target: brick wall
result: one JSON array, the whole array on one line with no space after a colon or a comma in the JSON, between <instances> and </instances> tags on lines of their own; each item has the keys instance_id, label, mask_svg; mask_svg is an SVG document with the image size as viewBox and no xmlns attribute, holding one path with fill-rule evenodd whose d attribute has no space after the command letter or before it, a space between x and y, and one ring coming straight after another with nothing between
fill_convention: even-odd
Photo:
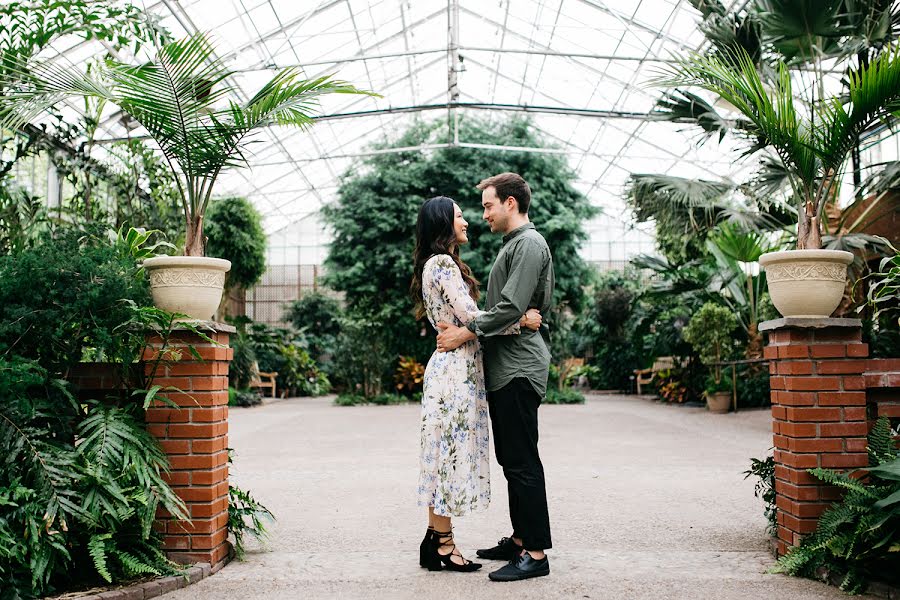
<instances>
[{"instance_id":1,"label":"brick wall","mask_svg":"<svg viewBox=\"0 0 900 600\"><path fill-rule=\"evenodd\" d=\"M836 488L824 484L806 471L815 467L849 470L867 466L866 436L876 415L900 416L900 400L896 388L900 382L900 360L879 361L868 359L868 345L861 342L861 323L854 319L779 319L761 325L760 330L769 331L769 343L763 354L770 362L770 374L776 498L778 510L778 552L783 555L790 546L797 545L803 536L814 531L819 515L841 495Z\"/></svg>"},{"instance_id":2,"label":"brick wall","mask_svg":"<svg viewBox=\"0 0 900 600\"><path fill-rule=\"evenodd\" d=\"M159 335L150 335L144 358L145 374L154 374L153 384L176 387L179 392L161 392L146 413L147 430L159 440L172 465L167 480L186 505L191 522L176 521L161 509L154 529L163 535L164 549L171 559L184 563L206 562L215 566L226 558L229 548L227 541L228 493L227 441L228 425L228 369L234 351L227 346L232 327L210 323L211 331L204 331L213 343L187 330L175 331L164 345ZM85 363L69 374L69 380L79 388L80 393L94 394L119 389L122 384L116 370L109 364ZM163 401L163 396L178 406L173 408ZM199 359L187 349L193 345ZM163 361L155 362L162 355Z\"/></svg>"}]
</instances>

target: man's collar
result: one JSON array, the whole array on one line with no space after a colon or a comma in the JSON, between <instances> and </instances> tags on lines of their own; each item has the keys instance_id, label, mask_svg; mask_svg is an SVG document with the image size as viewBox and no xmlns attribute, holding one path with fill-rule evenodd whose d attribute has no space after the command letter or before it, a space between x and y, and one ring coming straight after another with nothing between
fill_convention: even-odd
<instances>
[{"instance_id":1,"label":"man's collar","mask_svg":"<svg viewBox=\"0 0 900 600\"><path fill-rule=\"evenodd\" d=\"M530 229L535 229L535 225L531 222L527 222L506 234L502 239L503 243L506 243L519 235Z\"/></svg>"}]
</instances>

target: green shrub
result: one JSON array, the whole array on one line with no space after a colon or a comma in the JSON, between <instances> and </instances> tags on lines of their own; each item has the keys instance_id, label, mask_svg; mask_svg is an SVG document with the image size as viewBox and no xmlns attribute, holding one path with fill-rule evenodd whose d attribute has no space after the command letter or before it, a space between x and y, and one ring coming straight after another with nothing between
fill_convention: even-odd
<instances>
[{"instance_id":1,"label":"green shrub","mask_svg":"<svg viewBox=\"0 0 900 600\"><path fill-rule=\"evenodd\" d=\"M683 331L683 336L686 341L691 344L698 353L702 362L708 365L728 359L732 354L734 343L732 334L738 325L737 320L731 310L709 301L692 317Z\"/></svg>"},{"instance_id":2,"label":"green shrub","mask_svg":"<svg viewBox=\"0 0 900 600\"><path fill-rule=\"evenodd\" d=\"M337 337L340 332L340 320L343 316L343 311L337 300L319 292L314 292L306 295L290 304L286 308L284 317L302 334L310 353L318 365L329 375L333 374L334 367L333 362L336 349Z\"/></svg>"},{"instance_id":3,"label":"green shrub","mask_svg":"<svg viewBox=\"0 0 900 600\"><path fill-rule=\"evenodd\" d=\"M726 392L731 393L733 390L733 385L730 377L723 377L718 380L712 375L707 377L704 388L705 394L713 394L721 392Z\"/></svg>"},{"instance_id":4,"label":"green shrub","mask_svg":"<svg viewBox=\"0 0 900 600\"><path fill-rule=\"evenodd\" d=\"M543 402L547 404L581 404L585 403L585 397L579 392L570 388L565 388L561 390L554 388L548 388L546 397Z\"/></svg>"},{"instance_id":5,"label":"green shrub","mask_svg":"<svg viewBox=\"0 0 900 600\"><path fill-rule=\"evenodd\" d=\"M367 398L371 398L382 393L385 382L390 381L391 367L396 359L388 350L388 332L377 314L370 315L355 313L341 319L341 330L337 344L336 376L350 394L359 394Z\"/></svg>"},{"instance_id":6,"label":"green shrub","mask_svg":"<svg viewBox=\"0 0 900 600\"><path fill-rule=\"evenodd\" d=\"M281 372L284 360L281 349L285 346L293 343L295 337L289 329L271 326L263 323L253 322L245 326L250 345L258 363L260 372Z\"/></svg>"},{"instance_id":7,"label":"green shrub","mask_svg":"<svg viewBox=\"0 0 900 600\"><path fill-rule=\"evenodd\" d=\"M345 394L340 394L335 398L334 403L337 406L353 406L365 404L367 403L366 398L360 395L351 394L343 393Z\"/></svg>"},{"instance_id":8,"label":"green shrub","mask_svg":"<svg viewBox=\"0 0 900 600\"><path fill-rule=\"evenodd\" d=\"M249 389L236 389L233 387L229 386L228 390L229 396L229 406L240 407L248 407L260 405L262 402L262 397L258 391Z\"/></svg>"},{"instance_id":9,"label":"green shrub","mask_svg":"<svg viewBox=\"0 0 900 600\"><path fill-rule=\"evenodd\" d=\"M741 408L762 407L771 405L770 377L767 369L763 368L752 372L749 368L742 369L738 367L737 374L737 384L738 406ZM724 377L731 381L730 369L725 372Z\"/></svg>"},{"instance_id":10,"label":"green shrub","mask_svg":"<svg viewBox=\"0 0 900 600\"><path fill-rule=\"evenodd\" d=\"M368 404L383 405L397 405L409 403L411 398L399 394L389 393L378 394L368 398L362 395L356 394L348 394L344 393L337 396L333 403L338 406L355 406ZM421 397L417 399L420 401Z\"/></svg>"},{"instance_id":11,"label":"green shrub","mask_svg":"<svg viewBox=\"0 0 900 600\"><path fill-rule=\"evenodd\" d=\"M231 337L231 346L233 350L233 359L229 366L229 384L235 388L242 389L249 387L250 382L253 376L253 371L254 363L257 361L252 344L249 337L245 331L238 331L237 334Z\"/></svg>"},{"instance_id":12,"label":"green shrub","mask_svg":"<svg viewBox=\"0 0 900 600\"><path fill-rule=\"evenodd\" d=\"M134 317L133 305L146 306L150 304L149 286L145 276L127 252L110 244L103 229L67 230L52 237L46 234L39 245L14 255L0 256L0 355L12 353L36 360L51 371L60 372L81 361L85 351L91 351L93 360L106 360L122 363L133 355L136 345L143 345L143 336L121 328Z\"/></svg>"},{"instance_id":13,"label":"green shrub","mask_svg":"<svg viewBox=\"0 0 900 600\"><path fill-rule=\"evenodd\" d=\"M159 507L180 518L187 518L182 502L166 483L162 475L169 465L165 454L144 426L144 411L156 391L134 367L146 347L145 331L155 327L165 338L171 330L172 316L146 305L149 300L146 279L133 257L145 251L148 237L73 229L42 237L38 245L0 259L0 452L5 459L0 464L0 574L4 595L26 598L145 575L174 574L179 568L161 555L157 534L150 529ZM75 398L72 388L62 377L85 356L118 365L124 390L101 399Z\"/></svg>"},{"instance_id":14,"label":"green shrub","mask_svg":"<svg viewBox=\"0 0 900 600\"><path fill-rule=\"evenodd\" d=\"M261 216L249 201L243 198L234 197L215 200L211 202L208 208L203 232L208 236L205 255L227 259L233 264L227 273L223 297L227 298L229 291L235 288L248 288L258 283L266 269L266 255L267 237L263 229Z\"/></svg>"}]
</instances>

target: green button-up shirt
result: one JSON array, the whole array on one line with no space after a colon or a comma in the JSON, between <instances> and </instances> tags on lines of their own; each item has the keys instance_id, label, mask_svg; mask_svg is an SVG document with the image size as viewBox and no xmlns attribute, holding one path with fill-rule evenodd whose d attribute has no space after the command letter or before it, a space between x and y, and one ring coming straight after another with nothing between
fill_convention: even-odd
<instances>
[{"instance_id":1,"label":"green button-up shirt","mask_svg":"<svg viewBox=\"0 0 900 600\"><path fill-rule=\"evenodd\" d=\"M519 335L502 335L504 330L519 320L529 308L538 308L545 320L549 313L555 281L550 249L542 235L537 232L533 224L527 223L504 236L503 244L489 275L485 308L486 312L469 323L468 328L480 337L484 348L484 362L487 390L496 391L518 376L527 378L541 397L545 396L550 363L549 328L544 322L538 332L523 327Z\"/></svg>"}]
</instances>

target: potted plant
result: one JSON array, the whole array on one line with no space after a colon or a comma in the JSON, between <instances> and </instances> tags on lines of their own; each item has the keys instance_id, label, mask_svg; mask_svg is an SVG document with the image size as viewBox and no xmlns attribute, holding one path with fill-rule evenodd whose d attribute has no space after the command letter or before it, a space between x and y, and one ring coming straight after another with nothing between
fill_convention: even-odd
<instances>
[{"instance_id":1,"label":"potted plant","mask_svg":"<svg viewBox=\"0 0 900 600\"><path fill-rule=\"evenodd\" d=\"M248 100L239 102L232 72L216 54L206 35L198 34L158 47L155 59L138 66L110 60L85 73L62 61L24 60L10 69L15 80L2 82L7 93L0 99L0 127L18 129L66 98L79 96L115 105L123 113L139 123L160 149L177 179L184 215L186 237L183 256L161 256L145 260L156 305L166 311L183 313L195 319L209 319L218 307L230 261L205 257L204 216L218 176L224 170L245 164L248 145L253 141L253 133L264 127L275 125L311 126L318 98L329 93L371 94L328 76L305 80L297 67L281 70Z\"/></svg>"},{"instance_id":2,"label":"potted plant","mask_svg":"<svg viewBox=\"0 0 900 600\"><path fill-rule=\"evenodd\" d=\"M845 164L864 130L878 121L900 113L900 49L892 48L848 71L846 94L826 96L821 59L814 60L812 98L806 102L799 101L793 93L791 76L784 62L779 63L777 76L772 84L765 83L749 54L743 48L735 47L706 56L695 53L676 62L656 83L665 86L684 85L700 87L716 94L747 119L742 130L755 144L752 150L769 147L777 154L783 164L796 203L798 218L796 250L766 253L760 257L760 264L765 269L772 302L784 317L828 317L840 303L847 281L847 265L853 261L853 253L822 248L822 221L826 207L836 201Z\"/></svg>"},{"instance_id":3,"label":"potted plant","mask_svg":"<svg viewBox=\"0 0 900 600\"><path fill-rule=\"evenodd\" d=\"M732 398L732 383L726 378L722 378L720 371L717 378L712 374L707 378L704 389L704 394L706 398L708 410L713 413L722 414L729 412Z\"/></svg>"},{"instance_id":4,"label":"potted plant","mask_svg":"<svg viewBox=\"0 0 900 600\"><path fill-rule=\"evenodd\" d=\"M705 388L708 409L712 412L721 413L729 412L729 383L722 378L721 362L730 356L734 345L732 333L737 327L737 320L729 309L708 301L690 320L682 333L685 340L698 352L701 362L712 369Z\"/></svg>"}]
</instances>

